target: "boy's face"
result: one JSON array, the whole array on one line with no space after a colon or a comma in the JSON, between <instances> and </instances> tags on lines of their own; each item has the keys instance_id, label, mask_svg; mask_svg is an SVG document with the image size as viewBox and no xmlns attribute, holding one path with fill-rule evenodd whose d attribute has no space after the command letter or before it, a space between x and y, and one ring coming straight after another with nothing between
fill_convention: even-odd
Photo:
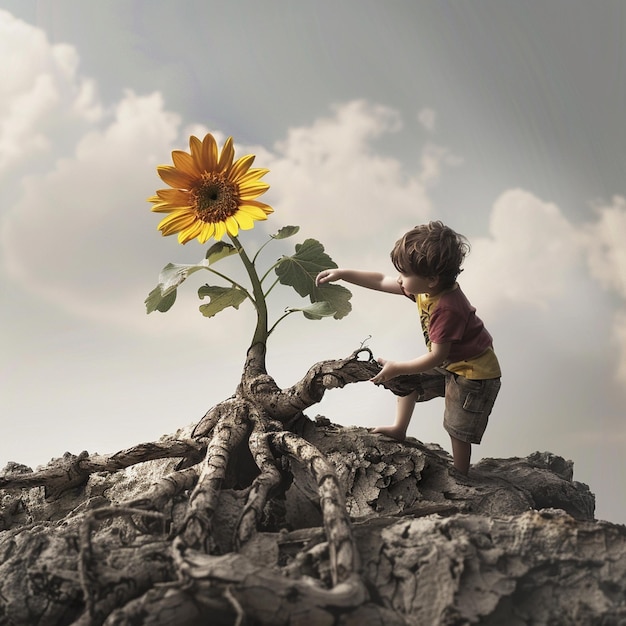
<instances>
[{"instance_id":1,"label":"boy's face","mask_svg":"<svg viewBox=\"0 0 626 626\"><path fill-rule=\"evenodd\" d=\"M432 294L436 292L439 281L439 279L431 277L430 278L419 276L415 274L408 274L400 273L398 277L397 282L405 293L410 295L425 294Z\"/></svg>"}]
</instances>

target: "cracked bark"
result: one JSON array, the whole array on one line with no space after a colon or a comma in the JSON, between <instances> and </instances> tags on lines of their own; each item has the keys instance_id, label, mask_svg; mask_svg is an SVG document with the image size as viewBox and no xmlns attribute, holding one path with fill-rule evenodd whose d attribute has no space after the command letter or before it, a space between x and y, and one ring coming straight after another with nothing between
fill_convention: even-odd
<instances>
[{"instance_id":1,"label":"cracked bark","mask_svg":"<svg viewBox=\"0 0 626 626\"><path fill-rule=\"evenodd\" d=\"M212 408L191 430L111 455L66 455L36 473L11 463L0 480L2 491L0 522L0 625L225 624L399 625L404 624L618 624L626 620L626 528L593 519L594 499L586 486L573 480L571 463L549 453L536 453L524 459L486 459L472 467L468 478L456 474L445 451L410 438L402 444L359 428L340 428L320 419L313 423L301 412L321 399L326 389L369 379L377 367L361 353L314 365L299 383L282 391L265 371L263 346L250 350L241 382L233 396ZM403 381L397 379L395 391L401 393Z\"/></svg>"}]
</instances>

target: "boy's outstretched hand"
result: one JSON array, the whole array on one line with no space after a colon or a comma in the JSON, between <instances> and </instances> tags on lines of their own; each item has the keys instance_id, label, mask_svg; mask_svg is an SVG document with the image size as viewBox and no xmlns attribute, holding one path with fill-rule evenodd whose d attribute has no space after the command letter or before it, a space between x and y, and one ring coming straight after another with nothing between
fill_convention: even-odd
<instances>
[{"instance_id":1,"label":"boy's outstretched hand","mask_svg":"<svg viewBox=\"0 0 626 626\"><path fill-rule=\"evenodd\" d=\"M316 286L329 282L333 282L342 279L341 271L338 267L334 269L329 269L321 271L316 277Z\"/></svg>"},{"instance_id":2,"label":"boy's outstretched hand","mask_svg":"<svg viewBox=\"0 0 626 626\"><path fill-rule=\"evenodd\" d=\"M383 367L378 374L370 379L370 381L376 384L383 383L402 374L399 367L399 363L394 361L389 361L378 357L377 362Z\"/></svg>"}]
</instances>

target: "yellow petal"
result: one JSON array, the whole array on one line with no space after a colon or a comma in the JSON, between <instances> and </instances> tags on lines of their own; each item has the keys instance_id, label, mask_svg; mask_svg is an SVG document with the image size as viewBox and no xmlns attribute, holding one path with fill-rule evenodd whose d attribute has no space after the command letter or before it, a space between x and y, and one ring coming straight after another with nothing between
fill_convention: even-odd
<instances>
[{"instance_id":1,"label":"yellow petal","mask_svg":"<svg viewBox=\"0 0 626 626\"><path fill-rule=\"evenodd\" d=\"M194 136L191 136L189 141L191 154L192 157L197 170L201 172L205 171L205 166L203 163L203 142L198 138Z\"/></svg>"},{"instance_id":2,"label":"yellow petal","mask_svg":"<svg viewBox=\"0 0 626 626\"><path fill-rule=\"evenodd\" d=\"M239 178L236 182L241 185L241 184L245 184L250 181L259 179L269 172L269 169L261 168L252 168L244 175Z\"/></svg>"},{"instance_id":3,"label":"yellow petal","mask_svg":"<svg viewBox=\"0 0 626 626\"><path fill-rule=\"evenodd\" d=\"M196 219L194 214L185 210L179 210L171 213L162 220L158 225L158 229L161 230L164 236L177 232L191 225Z\"/></svg>"},{"instance_id":4,"label":"yellow petal","mask_svg":"<svg viewBox=\"0 0 626 626\"><path fill-rule=\"evenodd\" d=\"M180 209L190 209L193 205L188 192L174 189L170 189L168 190L158 190L157 195L147 199L154 204L150 209L154 212L169 212ZM172 192L171 194L165 192Z\"/></svg>"},{"instance_id":5,"label":"yellow petal","mask_svg":"<svg viewBox=\"0 0 626 626\"><path fill-rule=\"evenodd\" d=\"M180 150L172 151L172 160L177 170L184 172L196 178L200 176L201 172L196 168L193 157L189 154Z\"/></svg>"},{"instance_id":6,"label":"yellow petal","mask_svg":"<svg viewBox=\"0 0 626 626\"><path fill-rule=\"evenodd\" d=\"M240 208L249 208L249 207L262 210L266 215L268 215L274 212L274 209L270 206L262 202L255 200L246 200L241 203Z\"/></svg>"},{"instance_id":7,"label":"yellow petal","mask_svg":"<svg viewBox=\"0 0 626 626\"><path fill-rule=\"evenodd\" d=\"M235 220L233 216L228 216L224 221L226 229L229 235L234 236L238 235L238 224L236 220Z\"/></svg>"},{"instance_id":8,"label":"yellow petal","mask_svg":"<svg viewBox=\"0 0 626 626\"><path fill-rule=\"evenodd\" d=\"M178 205L174 206L164 203L159 203L151 207L151 212L164 213L170 213L182 209L190 210L193 207L182 207Z\"/></svg>"},{"instance_id":9,"label":"yellow petal","mask_svg":"<svg viewBox=\"0 0 626 626\"><path fill-rule=\"evenodd\" d=\"M252 181L245 184L239 184L239 195L241 200L251 200L264 193L269 189L269 184L261 181Z\"/></svg>"},{"instance_id":10,"label":"yellow petal","mask_svg":"<svg viewBox=\"0 0 626 626\"><path fill-rule=\"evenodd\" d=\"M239 211L233 216L237 222L239 227L243 230L247 230L253 228L254 224L254 220L252 216L248 213L243 211Z\"/></svg>"},{"instance_id":11,"label":"yellow petal","mask_svg":"<svg viewBox=\"0 0 626 626\"><path fill-rule=\"evenodd\" d=\"M216 170L218 161L218 151L216 142L212 134L208 133L204 138L202 143L201 166L201 170L210 172Z\"/></svg>"},{"instance_id":12,"label":"yellow petal","mask_svg":"<svg viewBox=\"0 0 626 626\"><path fill-rule=\"evenodd\" d=\"M203 222L197 221L190 226L180 231L178 238L179 243L185 244L189 241L197 237L201 233Z\"/></svg>"},{"instance_id":13,"label":"yellow petal","mask_svg":"<svg viewBox=\"0 0 626 626\"><path fill-rule=\"evenodd\" d=\"M188 210L184 209L180 209L174 211L168 216L164 218L161 222L161 224L168 224L178 218L189 218L192 220L196 219L194 214Z\"/></svg>"},{"instance_id":14,"label":"yellow petal","mask_svg":"<svg viewBox=\"0 0 626 626\"><path fill-rule=\"evenodd\" d=\"M202 141L197 137L192 135L189 140L190 152L192 157L197 154L201 154L202 148Z\"/></svg>"},{"instance_id":15,"label":"yellow petal","mask_svg":"<svg viewBox=\"0 0 626 626\"><path fill-rule=\"evenodd\" d=\"M174 166L158 166L157 169L159 175L164 182L172 187L179 189L189 189L194 181L195 177L186 172L179 171Z\"/></svg>"},{"instance_id":16,"label":"yellow petal","mask_svg":"<svg viewBox=\"0 0 626 626\"><path fill-rule=\"evenodd\" d=\"M211 237L215 234L215 225L211 223L203 223L201 232L198 238L200 243L204 244Z\"/></svg>"},{"instance_id":17,"label":"yellow petal","mask_svg":"<svg viewBox=\"0 0 626 626\"><path fill-rule=\"evenodd\" d=\"M255 155L247 155L237 160L231 167L228 172L227 176L231 181L236 182L243 176L244 176L249 169L255 159Z\"/></svg>"},{"instance_id":18,"label":"yellow petal","mask_svg":"<svg viewBox=\"0 0 626 626\"><path fill-rule=\"evenodd\" d=\"M232 137L228 137L223 147L217 166L217 171L224 171L231 167L233 160L234 156L234 152L233 143Z\"/></svg>"},{"instance_id":19,"label":"yellow petal","mask_svg":"<svg viewBox=\"0 0 626 626\"><path fill-rule=\"evenodd\" d=\"M226 227L224 223L225 222L219 222L214 224L215 230L214 238L219 242L226 232Z\"/></svg>"},{"instance_id":20,"label":"yellow petal","mask_svg":"<svg viewBox=\"0 0 626 626\"><path fill-rule=\"evenodd\" d=\"M257 220L263 220L267 219L267 215L265 211L258 207L252 206L247 203L243 204L239 207L240 212L244 212L249 215L253 218Z\"/></svg>"},{"instance_id":21,"label":"yellow petal","mask_svg":"<svg viewBox=\"0 0 626 626\"><path fill-rule=\"evenodd\" d=\"M162 201L168 202L172 204L178 205L185 206L189 203L190 199L190 195L188 191L177 189L169 188L171 189L163 189L157 191L157 197Z\"/></svg>"}]
</instances>

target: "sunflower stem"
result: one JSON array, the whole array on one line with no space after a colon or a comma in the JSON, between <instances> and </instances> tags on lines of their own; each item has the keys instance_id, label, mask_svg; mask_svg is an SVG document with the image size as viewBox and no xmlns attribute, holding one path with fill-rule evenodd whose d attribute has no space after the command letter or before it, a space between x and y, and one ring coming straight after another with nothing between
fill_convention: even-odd
<instances>
[{"instance_id":1,"label":"sunflower stem","mask_svg":"<svg viewBox=\"0 0 626 626\"><path fill-rule=\"evenodd\" d=\"M229 236L238 252L250 279L254 297L254 301L257 314L257 323L252 341L251 346L260 343L266 346L268 335L268 314L265 296L254 264L249 258L243 247L236 236L230 234Z\"/></svg>"}]
</instances>

